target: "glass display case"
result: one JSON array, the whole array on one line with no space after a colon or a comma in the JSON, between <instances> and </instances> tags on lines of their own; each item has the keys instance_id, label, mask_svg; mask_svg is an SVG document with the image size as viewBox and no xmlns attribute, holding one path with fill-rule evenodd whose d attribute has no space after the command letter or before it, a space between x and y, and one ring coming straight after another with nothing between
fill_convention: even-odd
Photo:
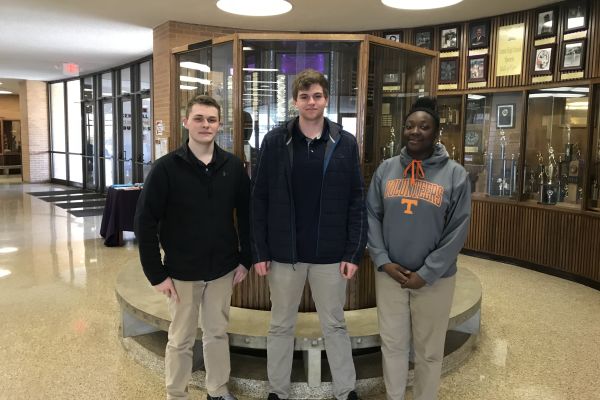
<instances>
[{"instance_id":1,"label":"glass display case","mask_svg":"<svg viewBox=\"0 0 600 400\"><path fill-rule=\"evenodd\" d=\"M369 61L365 131L364 140L364 171L367 184L379 164L384 160L398 154L400 148L404 145L403 130L406 114L418 96L430 95L431 81L430 66L430 56L419 54L400 48L386 46L378 44L371 44L369 54Z\"/></svg>"},{"instance_id":2,"label":"glass display case","mask_svg":"<svg viewBox=\"0 0 600 400\"><path fill-rule=\"evenodd\" d=\"M462 161L463 138L462 115L463 96L439 96L437 99L438 109L440 117L440 131L439 142L444 145L451 159L461 163Z\"/></svg>"},{"instance_id":3,"label":"glass display case","mask_svg":"<svg viewBox=\"0 0 600 400\"><path fill-rule=\"evenodd\" d=\"M522 122L523 108L522 93L501 92L490 94L469 94L466 101L464 147L464 166L468 173L471 180L471 188L474 195L503 197L513 199L518 198L520 146L522 130Z\"/></svg>"},{"instance_id":4,"label":"glass display case","mask_svg":"<svg viewBox=\"0 0 600 400\"><path fill-rule=\"evenodd\" d=\"M357 137L367 182L381 161L396 153L401 144L401 133L405 114L416 97L430 94L432 83L432 62L436 53L368 35L356 34L261 34L243 33L187 46L188 50L176 54L177 72L179 88L178 94L179 118L184 118L187 101L199 94L207 94L216 98L223 107L223 131L218 137L219 145L245 159L251 173L264 136L271 130L297 115L292 96L292 84L297 74L308 67L324 73L329 82L329 101L324 115ZM187 140L187 131L181 126L178 138L181 142ZM234 65L233 59L241 61L238 69ZM239 131L234 135L234 124Z\"/></svg>"},{"instance_id":5,"label":"glass display case","mask_svg":"<svg viewBox=\"0 0 600 400\"><path fill-rule=\"evenodd\" d=\"M357 77L360 42L281 40L250 40L242 40L243 48L242 81L243 141L245 159L250 162L251 169L255 166L257 154L264 137L270 130L297 116L297 110L293 104L292 85L296 75L304 69L311 68L324 74L329 83L329 101L324 115L331 120L343 126L345 130L356 135L357 123Z\"/></svg>"},{"instance_id":6,"label":"glass display case","mask_svg":"<svg viewBox=\"0 0 600 400\"><path fill-rule=\"evenodd\" d=\"M233 133L233 45L233 41L213 45L211 41L203 42L203 46L195 46L200 48L177 55L178 75L178 81L179 89L178 93L179 115L180 122L178 135L182 144L188 139L188 133L182 122L186 115L187 103L197 95L210 95L221 104L221 130L216 140L217 144L222 148L230 152L234 152Z\"/></svg>"},{"instance_id":7,"label":"glass display case","mask_svg":"<svg viewBox=\"0 0 600 400\"><path fill-rule=\"evenodd\" d=\"M592 137L591 164L589 181L588 186L588 209L593 211L600 212L600 133L600 85L595 85L595 98L594 102L595 106L594 114L594 125L592 131Z\"/></svg>"},{"instance_id":8,"label":"glass display case","mask_svg":"<svg viewBox=\"0 0 600 400\"><path fill-rule=\"evenodd\" d=\"M543 204L556 205L578 209L583 198L583 184L587 146L589 87L562 87L543 89L530 92L528 98L528 126L525 155L523 195L526 199Z\"/></svg>"}]
</instances>

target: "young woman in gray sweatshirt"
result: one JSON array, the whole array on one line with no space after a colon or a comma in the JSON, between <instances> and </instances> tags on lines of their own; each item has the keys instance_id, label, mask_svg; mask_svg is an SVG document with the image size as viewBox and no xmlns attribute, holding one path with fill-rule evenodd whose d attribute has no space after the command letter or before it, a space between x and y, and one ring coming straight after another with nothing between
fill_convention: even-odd
<instances>
[{"instance_id":1,"label":"young woman in gray sweatshirt","mask_svg":"<svg viewBox=\"0 0 600 400\"><path fill-rule=\"evenodd\" d=\"M407 115L403 134L406 142L399 155L384 161L378 168L371 182L367 199L369 229L368 244L370 255L376 267L376 294L386 390L388 400L403 400L407 381L409 356L412 338L415 355L415 376L413 390L414 400L435 400L439 386L445 337L455 284L456 264L457 256L464 244L468 230L470 214L470 187L467 173L461 165L449 159L447 151L442 144L436 143L439 135L439 120L435 100L425 97L417 100Z\"/></svg>"}]
</instances>

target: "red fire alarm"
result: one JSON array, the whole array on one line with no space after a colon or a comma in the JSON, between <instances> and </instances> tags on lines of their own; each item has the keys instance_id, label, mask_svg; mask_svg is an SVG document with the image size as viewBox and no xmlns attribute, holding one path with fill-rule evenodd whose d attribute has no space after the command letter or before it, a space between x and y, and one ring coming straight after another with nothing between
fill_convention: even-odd
<instances>
[{"instance_id":1,"label":"red fire alarm","mask_svg":"<svg viewBox=\"0 0 600 400\"><path fill-rule=\"evenodd\" d=\"M68 75L74 76L79 74L79 65L74 63L63 63L63 74Z\"/></svg>"}]
</instances>

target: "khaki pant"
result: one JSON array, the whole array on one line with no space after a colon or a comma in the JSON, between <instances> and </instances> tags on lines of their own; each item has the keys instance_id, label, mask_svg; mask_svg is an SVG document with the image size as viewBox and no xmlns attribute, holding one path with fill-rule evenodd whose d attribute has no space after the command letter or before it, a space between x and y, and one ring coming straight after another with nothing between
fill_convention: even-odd
<instances>
[{"instance_id":1,"label":"khaki pant","mask_svg":"<svg viewBox=\"0 0 600 400\"><path fill-rule=\"evenodd\" d=\"M346 400L348 393L355 389L355 373L350 340L346 327L343 308L346 296L346 281L340 273L339 264L313 264L299 263L294 265L272 262L268 277L271 300L271 320L267 342L267 366L270 390L282 399L288 399L291 384L290 377L292 368L296 320L304 286L307 278L309 283L320 321L328 361L332 375L334 396L340 400Z\"/></svg>"},{"instance_id":2,"label":"khaki pant","mask_svg":"<svg viewBox=\"0 0 600 400\"><path fill-rule=\"evenodd\" d=\"M169 310L172 320L168 333L168 341L165 353L165 372L167 399L188 399L187 386L191 377L193 359L192 351L196 338L199 314L202 334L204 364L206 371L206 390L212 396L220 396L228 393L227 384L229 379L230 369L229 343L227 333L234 272L212 281L183 281L172 279L180 300L179 304L169 298Z\"/></svg>"},{"instance_id":3,"label":"khaki pant","mask_svg":"<svg viewBox=\"0 0 600 400\"><path fill-rule=\"evenodd\" d=\"M383 365L384 380L388 400L400 400L404 399L409 367L409 356L411 345L411 335L414 347L415 359L414 381L413 388L414 400L435 400L439 389L445 339L455 286L455 276L440 279L431 286L425 286L420 289L404 289L385 272L376 271L376 293Z\"/></svg>"}]
</instances>

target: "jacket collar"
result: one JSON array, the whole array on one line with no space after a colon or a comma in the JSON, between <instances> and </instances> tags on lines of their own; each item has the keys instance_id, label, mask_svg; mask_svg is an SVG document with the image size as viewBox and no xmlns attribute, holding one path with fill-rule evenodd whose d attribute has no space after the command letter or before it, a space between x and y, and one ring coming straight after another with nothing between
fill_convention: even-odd
<instances>
[{"instance_id":1,"label":"jacket collar","mask_svg":"<svg viewBox=\"0 0 600 400\"><path fill-rule=\"evenodd\" d=\"M328 135L331 141L336 143L340 137L340 133L342 129L341 125L335 123L327 118L324 118L325 122L324 122L328 127ZM288 145L291 141L293 134L294 126L299 123L299 117L289 120L286 124L286 130L287 132L285 142Z\"/></svg>"},{"instance_id":2,"label":"jacket collar","mask_svg":"<svg viewBox=\"0 0 600 400\"><path fill-rule=\"evenodd\" d=\"M223 165L227 160L230 156L230 154L219 147L215 141L214 146L213 160L215 169L217 169ZM196 158L195 157L189 148L189 138L185 143L176 150L175 149L175 154L187 162L193 165Z\"/></svg>"}]
</instances>

